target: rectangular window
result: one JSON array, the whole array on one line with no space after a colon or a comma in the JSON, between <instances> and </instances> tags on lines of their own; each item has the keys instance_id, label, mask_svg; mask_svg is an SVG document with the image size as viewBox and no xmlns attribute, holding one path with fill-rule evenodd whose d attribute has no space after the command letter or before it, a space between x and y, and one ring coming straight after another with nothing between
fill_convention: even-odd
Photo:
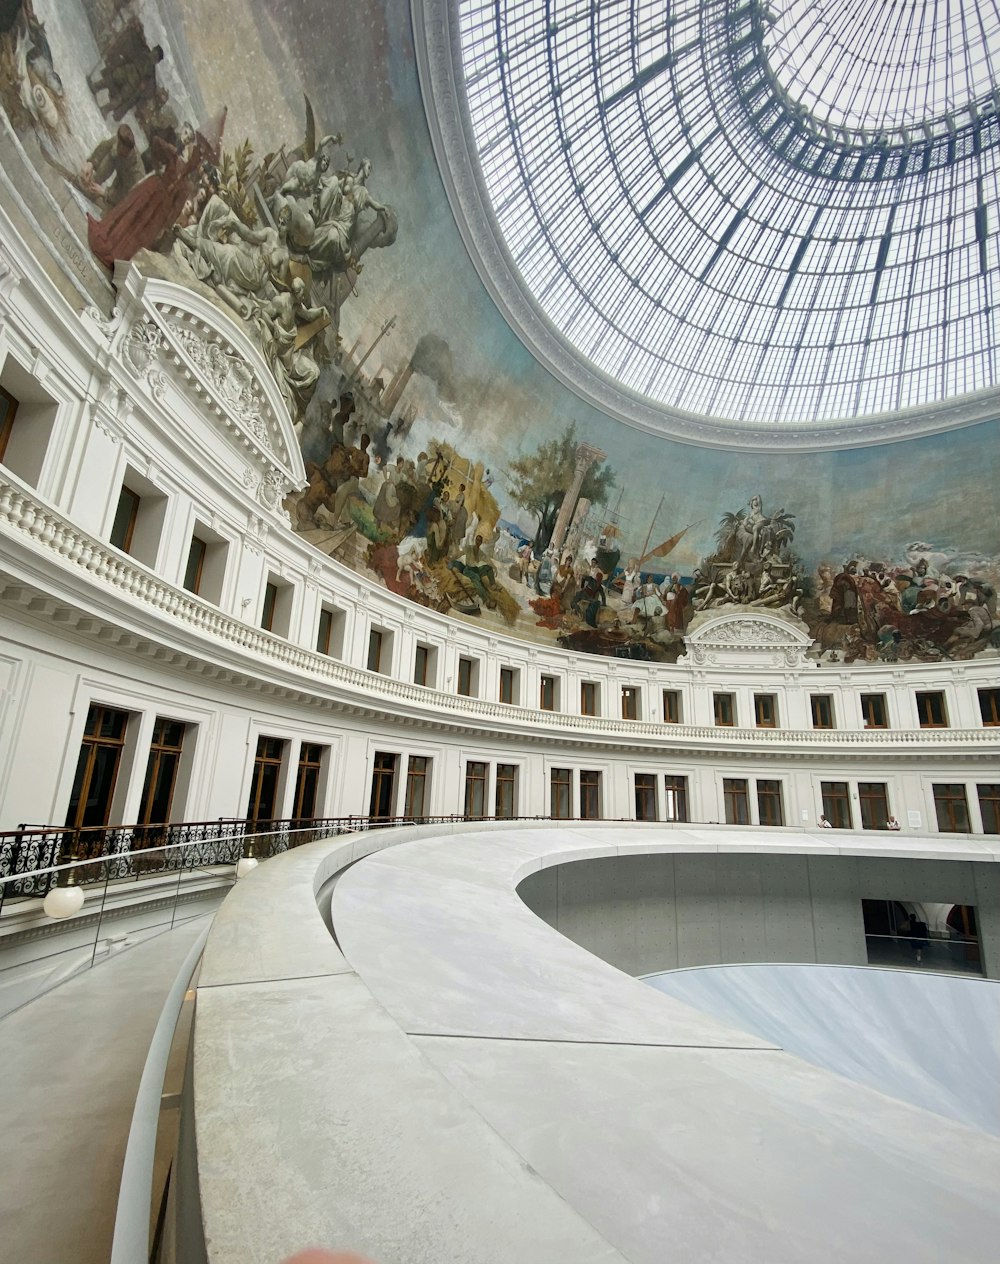
<instances>
[{"instance_id":1,"label":"rectangular window","mask_svg":"<svg viewBox=\"0 0 1000 1264\"><path fill-rule=\"evenodd\" d=\"M831 695L811 695L810 700L812 726L816 729L834 729L833 712L833 701Z\"/></svg>"},{"instance_id":2,"label":"rectangular window","mask_svg":"<svg viewBox=\"0 0 1000 1264\"><path fill-rule=\"evenodd\" d=\"M977 784L977 790L981 813L984 832L988 834L1000 834L1000 783Z\"/></svg>"},{"instance_id":3,"label":"rectangular window","mask_svg":"<svg viewBox=\"0 0 1000 1264\"><path fill-rule=\"evenodd\" d=\"M555 710L556 702L556 680L553 676L542 675L540 679L540 696L539 703L540 709L552 711Z\"/></svg>"},{"instance_id":4,"label":"rectangular window","mask_svg":"<svg viewBox=\"0 0 1000 1264\"><path fill-rule=\"evenodd\" d=\"M12 431L14 420L18 405L18 401L7 391L0 386L0 463L3 462Z\"/></svg>"},{"instance_id":5,"label":"rectangular window","mask_svg":"<svg viewBox=\"0 0 1000 1264\"><path fill-rule=\"evenodd\" d=\"M993 726L1000 725L1000 688L979 688L978 695L983 726Z\"/></svg>"},{"instance_id":6,"label":"rectangular window","mask_svg":"<svg viewBox=\"0 0 1000 1264\"><path fill-rule=\"evenodd\" d=\"M714 721L717 726L735 726L735 702L734 695L727 693L713 693Z\"/></svg>"},{"instance_id":7,"label":"rectangular window","mask_svg":"<svg viewBox=\"0 0 1000 1264\"><path fill-rule=\"evenodd\" d=\"M845 782L821 782L822 814L832 828L845 829L853 828L849 784Z\"/></svg>"},{"instance_id":8,"label":"rectangular window","mask_svg":"<svg viewBox=\"0 0 1000 1264\"><path fill-rule=\"evenodd\" d=\"M366 666L368 671L377 673L381 671L384 639L384 634L380 629L370 628Z\"/></svg>"},{"instance_id":9,"label":"rectangular window","mask_svg":"<svg viewBox=\"0 0 1000 1264\"><path fill-rule=\"evenodd\" d=\"M969 833L971 829L965 785L959 783L933 784L933 793L939 831Z\"/></svg>"},{"instance_id":10,"label":"rectangular window","mask_svg":"<svg viewBox=\"0 0 1000 1264\"><path fill-rule=\"evenodd\" d=\"M414 663L414 683L424 687L428 686L429 676L430 648L418 643L415 648Z\"/></svg>"},{"instance_id":11,"label":"rectangular window","mask_svg":"<svg viewBox=\"0 0 1000 1264\"><path fill-rule=\"evenodd\" d=\"M621 710L622 718L628 720L637 720L639 716L639 688L626 686L621 689Z\"/></svg>"},{"instance_id":12,"label":"rectangular window","mask_svg":"<svg viewBox=\"0 0 1000 1264\"><path fill-rule=\"evenodd\" d=\"M572 815L572 769L552 768L550 775L550 816L555 819L569 819Z\"/></svg>"},{"instance_id":13,"label":"rectangular window","mask_svg":"<svg viewBox=\"0 0 1000 1264\"><path fill-rule=\"evenodd\" d=\"M634 782L635 808L635 820L640 821L657 821L656 779L654 774L635 773Z\"/></svg>"},{"instance_id":14,"label":"rectangular window","mask_svg":"<svg viewBox=\"0 0 1000 1264\"><path fill-rule=\"evenodd\" d=\"M466 767L464 816L468 819L480 819L486 816L486 798L488 774L488 764L484 762L469 762Z\"/></svg>"},{"instance_id":15,"label":"rectangular window","mask_svg":"<svg viewBox=\"0 0 1000 1264\"><path fill-rule=\"evenodd\" d=\"M458 664L458 694L464 696L474 696L475 678L475 664L470 658L460 657Z\"/></svg>"},{"instance_id":16,"label":"rectangular window","mask_svg":"<svg viewBox=\"0 0 1000 1264\"><path fill-rule=\"evenodd\" d=\"M407 762L407 774L405 791L404 816L411 820L418 820L428 816L428 795L431 758L410 755Z\"/></svg>"},{"instance_id":17,"label":"rectangular window","mask_svg":"<svg viewBox=\"0 0 1000 1264\"><path fill-rule=\"evenodd\" d=\"M206 542L193 534L190 544L183 581L183 587L197 596L201 590L207 547Z\"/></svg>"},{"instance_id":18,"label":"rectangular window","mask_svg":"<svg viewBox=\"0 0 1000 1264\"><path fill-rule=\"evenodd\" d=\"M369 814L371 818L379 820L388 820L393 818L395 811L395 786L399 757L396 753L376 751L374 755L373 770Z\"/></svg>"},{"instance_id":19,"label":"rectangular window","mask_svg":"<svg viewBox=\"0 0 1000 1264\"><path fill-rule=\"evenodd\" d=\"M777 723L777 709L775 696L770 694L754 694L754 703L755 723L758 727L775 728Z\"/></svg>"},{"instance_id":20,"label":"rectangular window","mask_svg":"<svg viewBox=\"0 0 1000 1264\"><path fill-rule=\"evenodd\" d=\"M680 699L680 691L672 690L663 690L662 696L663 722L671 724L679 724L681 720Z\"/></svg>"},{"instance_id":21,"label":"rectangular window","mask_svg":"<svg viewBox=\"0 0 1000 1264\"><path fill-rule=\"evenodd\" d=\"M889 817L887 786L883 783L859 783L858 790L860 804L861 828L869 830L886 829Z\"/></svg>"},{"instance_id":22,"label":"rectangular window","mask_svg":"<svg viewBox=\"0 0 1000 1264\"><path fill-rule=\"evenodd\" d=\"M155 721L143 787L138 824L166 824L170 819L172 802L182 751L185 729L184 723L158 716Z\"/></svg>"},{"instance_id":23,"label":"rectangular window","mask_svg":"<svg viewBox=\"0 0 1000 1264\"><path fill-rule=\"evenodd\" d=\"M596 682L591 682L585 681L581 683L581 714L585 716L597 716L598 689Z\"/></svg>"},{"instance_id":24,"label":"rectangular window","mask_svg":"<svg viewBox=\"0 0 1000 1264\"><path fill-rule=\"evenodd\" d=\"M321 607L317 631L316 651L321 654L329 656L331 651L333 632L333 611L327 607Z\"/></svg>"},{"instance_id":25,"label":"rectangular window","mask_svg":"<svg viewBox=\"0 0 1000 1264\"><path fill-rule=\"evenodd\" d=\"M506 704L515 704L515 673L513 668L507 667L500 667L499 690L499 702Z\"/></svg>"},{"instance_id":26,"label":"rectangular window","mask_svg":"<svg viewBox=\"0 0 1000 1264\"><path fill-rule=\"evenodd\" d=\"M683 776L666 774L664 779L665 793L665 821L684 822L689 821L688 806L688 779Z\"/></svg>"},{"instance_id":27,"label":"rectangular window","mask_svg":"<svg viewBox=\"0 0 1000 1264\"><path fill-rule=\"evenodd\" d=\"M279 787L285 748L284 740L275 737L259 736L257 746L246 815L247 819L253 822L270 821L276 818Z\"/></svg>"},{"instance_id":28,"label":"rectangular window","mask_svg":"<svg viewBox=\"0 0 1000 1264\"><path fill-rule=\"evenodd\" d=\"M270 581L265 584L264 595L261 612L260 626L265 630L269 631L273 630L278 599L278 586Z\"/></svg>"},{"instance_id":29,"label":"rectangular window","mask_svg":"<svg viewBox=\"0 0 1000 1264\"><path fill-rule=\"evenodd\" d=\"M944 692L934 691L932 692L917 692L916 698L919 727L947 727L947 716Z\"/></svg>"},{"instance_id":30,"label":"rectangular window","mask_svg":"<svg viewBox=\"0 0 1000 1264\"><path fill-rule=\"evenodd\" d=\"M106 825L109 819L126 733L128 713L92 703L89 709L72 789L66 823L68 828L75 829Z\"/></svg>"},{"instance_id":31,"label":"rectangular window","mask_svg":"<svg viewBox=\"0 0 1000 1264\"><path fill-rule=\"evenodd\" d=\"M580 819L601 819L601 772L594 770L580 770L579 777Z\"/></svg>"},{"instance_id":32,"label":"rectangular window","mask_svg":"<svg viewBox=\"0 0 1000 1264\"><path fill-rule=\"evenodd\" d=\"M495 813L496 817L502 819L513 819L517 813L517 779L518 769L516 765L510 764L498 764L496 770Z\"/></svg>"},{"instance_id":33,"label":"rectangular window","mask_svg":"<svg viewBox=\"0 0 1000 1264\"><path fill-rule=\"evenodd\" d=\"M321 744L303 742L301 745L294 792L293 817L297 820L309 820L315 817L323 757L325 749Z\"/></svg>"},{"instance_id":34,"label":"rectangular window","mask_svg":"<svg viewBox=\"0 0 1000 1264\"><path fill-rule=\"evenodd\" d=\"M860 694L860 701L863 723L863 727L869 729L883 729L888 727L887 712L885 694Z\"/></svg>"},{"instance_id":35,"label":"rectangular window","mask_svg":"<svg viewBox=\"0 0 1000 1264\"><path fill-rule=\"evenodd\" d=\"M744 779L725 778L723 783L726 824L750 824L749 809L748 781Z\"/></svg>"},{"instance_id":36,"label":"rectangular window","mask_svg":"<svg viewBox=\"0 0 1000 1264\"><path fill-rule=\"evenodd\" d=\"M110 544L126 553L130 553L138 517L141 497L124 485L121 489L110 536Z\"/></svg>"},{"instance_id":37,"label":"rectangular window","mask_svg":"<svg viewBox=\"0 0 1000 1264\"><path fill-rule=\"evenodd\" d=\"M784 822L782 790L782 783L778 780L762 780L758 779L756 784L758 808L758 820L761 826L782 826Z\"/></svg>"}]
</instances>

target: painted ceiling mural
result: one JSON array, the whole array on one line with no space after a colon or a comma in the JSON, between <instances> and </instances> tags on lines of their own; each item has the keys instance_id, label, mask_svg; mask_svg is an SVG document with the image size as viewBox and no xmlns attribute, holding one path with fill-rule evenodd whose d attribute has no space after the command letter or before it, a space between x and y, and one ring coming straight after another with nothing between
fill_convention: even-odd
<instances>
[{"instance_id":1,"label":"painted ceiling mural","mask_svg":"<svg viewBox=\"0 0 1000 1264\"><path fill-rule=\"evenodd\" d=\"M602 654L673 662L696 623L734 606L766 609L806 628L827 661L939 660L1000 653L995 591L1000 577L1000 517L994 508L1000 463L995 422L905 443L836 452L747 455L658 440L609 420L569 393L535 362L501 319L465 255L436 170L420 100L407 4L396 0L0 0L0 139L5 201L50 251L53 276L72 300L112 306L110 268L119 258L207 295L256 340L274 373L300 437L309 483L285 504L293 526L314 546L422 605L526 637Z\"/></svg>"}]
</instances>

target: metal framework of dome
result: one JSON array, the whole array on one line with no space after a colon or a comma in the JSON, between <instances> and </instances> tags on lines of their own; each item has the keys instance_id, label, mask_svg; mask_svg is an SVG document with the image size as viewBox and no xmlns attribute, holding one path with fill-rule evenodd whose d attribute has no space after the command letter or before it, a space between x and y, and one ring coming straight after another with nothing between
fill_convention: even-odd
<instances>
[{"instance_id":1,"label":"metal framework of dome","mask_svg":"<svg viewBox=\"0 0 1000 1264\"><path fill-rule=\"evenodd\" d=\"M667 412L718 420L731 427L784 429L893 414L985 391L997 385L998 177L1000 129L1000 0L674 0L459 0L453 38L473 160L501 245L536 308L600 375Z\"/></svg>"}]
</instances>

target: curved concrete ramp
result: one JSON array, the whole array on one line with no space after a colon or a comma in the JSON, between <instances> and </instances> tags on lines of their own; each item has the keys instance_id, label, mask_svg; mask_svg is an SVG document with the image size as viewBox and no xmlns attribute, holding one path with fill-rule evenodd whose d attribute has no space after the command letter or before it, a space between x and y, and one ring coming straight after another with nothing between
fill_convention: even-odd
<instances>
[{"instance_id":1,"label":"curved concrete ramp","mask_svg":"<svg viewBox=\"0 0 1000 1264\"><path fill-rule=\"evenodd\" d=\"M1000 1135L1000 983L940 974L834 966L761 964L708 967L649 975L646 980L660 992L777 1045L808 1062L893 1097L994 1135Z\"/></svg>"}]
</instances>

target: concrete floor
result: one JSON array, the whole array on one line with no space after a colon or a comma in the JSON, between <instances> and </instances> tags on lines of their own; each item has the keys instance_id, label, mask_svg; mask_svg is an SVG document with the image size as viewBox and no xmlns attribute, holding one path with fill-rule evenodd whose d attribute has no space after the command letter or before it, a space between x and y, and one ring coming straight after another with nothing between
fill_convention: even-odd
<instances>
[{"instance_id":1,"label":"concrete floor","mask_svg":"<svg viewBox=\"0 0 1000 1264\"><path fill-rule=\"evenodd\" d=\"M136 1093L149 1044L167 992L195 939L207 923L200 916L118 955L0 1020L0 1116L4 1140L0 1158L0 1259L38 1264L108 1264L122 1163Z\"/></svg>"}]
</instances>

